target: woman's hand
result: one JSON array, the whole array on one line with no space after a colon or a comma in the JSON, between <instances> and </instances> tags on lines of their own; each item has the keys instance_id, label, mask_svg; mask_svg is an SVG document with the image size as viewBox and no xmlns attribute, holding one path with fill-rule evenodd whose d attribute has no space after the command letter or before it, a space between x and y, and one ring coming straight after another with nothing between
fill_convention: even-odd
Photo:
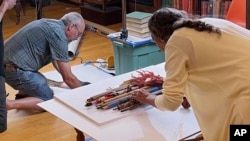
<instances>
[{"instance_id":1,"label":"woman's hand","mask_svg":"<svg viewBox=\"0 0 250 141\"><path fill-rule=\"evenodd\" d=\"M156 96L156 95L151 94L144 89L140 89L136 91L135 91L131 98L141 103L154 106L155 107L154 101Z\"/></svg>"},{"instance_id":2,"label":"woman's hand","mask_svg":"<svg viewBox=\"0 0 250 141\"><path fill-rule=\"evenodd\" d=\"M187 109L191 106L186 98L187 97L183 97L183 99L182 106L186 109Z\"/></svg>"},{"instance_id":3,"label":"woman's hand","mask_svg":"<svg viewBox=\"0 0 250 141\"><path fill-rule=\"evenodd\" d=\"M12 9L16 4L16 0L4 0L2 4L4 4L4 7L3 8L7 10L8 9Z\"/></svg>"},{"instance_id":4,"label":"woman's hand","mask_svg":"<svg viewBox=\"0 0 250 141\"><path fill-rule=\"evenodd\" d=\"M16 0L7 0L8 2L8 9L12 9L16 4Z\"/></svg>"},{"instance_id":5,"label":"woman's hand","mask_svg":"<svg viewBox=\"0 0 250 141\"><path fill-rule=\"evenodd\" d=\"M16 0L0 0L0 22L1 22L3 18L5 13L7 10L8 9L12 9L16 4Z\"/></svg>"}]
</instances>

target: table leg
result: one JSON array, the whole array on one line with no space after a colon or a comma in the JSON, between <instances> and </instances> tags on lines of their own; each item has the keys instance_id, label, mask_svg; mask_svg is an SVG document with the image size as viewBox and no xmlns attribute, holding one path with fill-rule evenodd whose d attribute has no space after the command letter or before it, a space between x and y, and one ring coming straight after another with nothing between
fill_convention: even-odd
<instances>
[{"instance_id":1,"label":"table leg","mask_svg":"<svg viewBox=\"0 0 250 141\"><path fill-rule=\"evenodd\" d=\"M21 2L21 6L23 10L23 15L26 15L26 5L25 7L26 2L25 1L27 0L21 0L20 4Z\"/></svg>"},{"instance_id":2,"label":"table leg","mask_svg":"<svg viewBox=\"0 0 250 141\"><path fill-rule=\"evenodd\" d=\"M76 141L85 141L85 137L83 132L75 128L76 134L77 132Z\"/></svg>"},{"instance_id":3,"label":"table leg","mask_svg":"<svg viewBox=\"0 0 250 141\"><path fill-rule=\"evenodd\" d=\"M16 13L16 17L17 17L16 21L16 25L18 25L20 22L20 17L21 9L23 9L23 16L24 14L25 16L26 12L25 0L17 0L16 3L15 9Z\"/></svg>"},{"instance_id":4,"label":"table leg","mask_svg":"<svg viewBox=\"0 0 250 141\"><path fill-rule=\"evenodd\" d=\"M20 22L20 18L21 4L21 0L17 0L16 3L15 8L17 20L16 18L16 24L17 26Z\"/></svg>"},{"instance_id":5,"label":"table leg","mask_svg":"<svg viewBox=\"0 0 250 141\"><path fill-rule=\"evenodd\" d=\"M42 17L42 12L43 4L42 6L43 0L36 0L37 4L36 11L37 9L37 19L41 19Z\"/></svg>"}]
</instances>

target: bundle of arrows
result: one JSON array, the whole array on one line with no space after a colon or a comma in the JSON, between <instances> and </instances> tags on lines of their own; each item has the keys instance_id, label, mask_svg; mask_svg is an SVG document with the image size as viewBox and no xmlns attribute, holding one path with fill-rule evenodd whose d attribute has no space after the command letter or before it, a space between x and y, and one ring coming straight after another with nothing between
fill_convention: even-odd
<instances>
[{"instance_id":1,"label":"bundle of arrows","mask_svg":"<svg viewBox=\"0 0 250 141\"><path fill-rule=\"evenodd\" d=\"M157 95L162 94L162 90L163 79L160 75L156 75L152 72L144 71L138 71L139 75L137 77L132 75L132 79L126 81L118 87L116 88L110 89L102 93L96 95L87 99L86 102L85 106L88 106L95 105L97 109L108 110L106 109L111 109L118 110L122 112L134 109L142 104L135 100L131 99L131 96L140 89L144 89L150 93L151 94ZM186 104L188 104L187 103L186 99L184 99Z\"/></svg>"}]
</instances>

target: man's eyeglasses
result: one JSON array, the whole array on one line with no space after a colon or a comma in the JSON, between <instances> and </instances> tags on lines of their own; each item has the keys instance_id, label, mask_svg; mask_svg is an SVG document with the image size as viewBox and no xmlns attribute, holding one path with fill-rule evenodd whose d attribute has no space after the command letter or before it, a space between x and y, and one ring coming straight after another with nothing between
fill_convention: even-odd
<instances>
[{"instance_id":1,"label":"man's eyeglasses","mask_svg":"<svg viewBox=\"0 0 250 141\"><path fill-rule=\"evenodd\" d=\"M84 33L85 32L80 32L80 30L78 28L77 24L74 24L75 29L78 31L78 37L82 36Z\"/></svg>"}]
</instances>

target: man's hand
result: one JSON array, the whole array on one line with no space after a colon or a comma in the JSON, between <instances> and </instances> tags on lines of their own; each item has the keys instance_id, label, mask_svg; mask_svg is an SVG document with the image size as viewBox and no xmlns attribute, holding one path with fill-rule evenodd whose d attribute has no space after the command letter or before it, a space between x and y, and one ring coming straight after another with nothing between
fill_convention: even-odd
<instances>
[{"instance_id":1,"label":"man's hand","mask_svg":"<svg viewBox=\"0 0 250 141\"><path fill-rule=\"evenodd\" d=\"M66 83L64 82L59 82L59 87L63 88L67 88L70 89Z\"/></svg>"},{"instance_id":2,"label":"man's hand","mask_svg":"<svg viewBox=\"0 0 250 141\"><path fill-rule=\"evenodd\" d=\"M49 86L56 87L65 88L69 89L68 85L64 82L60 82L48 79L47 78L47 82Z\"/></svg>"}]
</instances>

